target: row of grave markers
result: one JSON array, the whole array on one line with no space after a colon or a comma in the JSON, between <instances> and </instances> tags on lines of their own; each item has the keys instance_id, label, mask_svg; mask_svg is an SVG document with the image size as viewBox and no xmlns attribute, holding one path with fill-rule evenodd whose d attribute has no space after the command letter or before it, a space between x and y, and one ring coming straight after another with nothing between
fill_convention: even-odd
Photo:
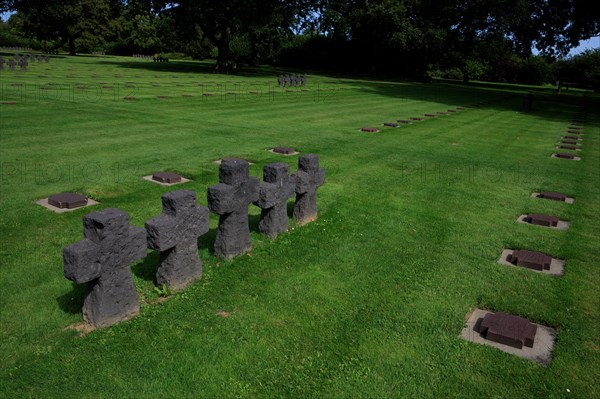
<instances>
[{"instance_id":1,"label":"row of grave markers","mask_svg":"<svg viewBox=\"0 0 600 399\"><path fill-rule=\"evenodd\" d=\"M530 322L528 319L503 312L496 313L476 308L468 317L467 324L460 336L467 340L496 347L506 352L546 365L550 363L556 334L556 330L550 327ZM565 261L537 251L504 249L498 262L502 264L521 267L556 276L561 276L564 272ZM557 217L543 214L528 214L519 216L518 222L562 230L568 230L569 222L561 220ZM567 131L578 136L568 137L572 140L576 139L580 143L584 121L584 113L577 113ZM574 203L574 199L558 192L534 192L531 197L564 202L570 204ZM527 97L527 101L524 100L524 105L532 102L531 97ZM557 148L563 147L561 143ZM568 158L558 156L556 158ZM527 111L531 110L530 106Z\"/></svg>"},{"instance_id":2,"label":"row of grave markers","mask_svg":"<svg viewBox=\"0 0 600 399\"><path fill-rule=\"evenodd\" d=\"M131 275L130 263L145 257L149 248L160 252L160 265L156 274L156 281L159 286L165 285L172 290L180 290L202 276L202 267L198 253L197 238L209 231L209 212L219 214L219 222L213 251L219 257L230 259L249 251L252 246L248 220L248 206L253 203L261 208L259 227L261 233L273 238L288 230L287 202L295 193L296 199L293 214L294 218L301 226L317 219L317 190L325 181L325 170L319 167L318 155L307 154L299 157L297 173L290 175L288 165L284 163L274 163L266 165L263 170L263 183L249 174L249 162L239 159L226 159L221 162L219 172L219 183L207 188L208 207L197 205L195 192L187 190L172 191L162 196L163 213L146 222L145 229L129 225L129 215L124 211L113 208L91 213L83 217L84 239L65 247L63 251L65 277L79 284L89 282L89 289L84 301L83 318L96 327L105 327L130 318L139 312L139 302ZM161 176L167 181L170 176Z\"/></svg>"},{"instance_id":3,"label":"row of grave markers","mask_svg":"<svg viewBox=\"0 0 600 399\"><path fill-rule=\"evenodd\" d=\"M51 58L47 55L29 54L22 55L16 53L13 57L6 60L0 54L0 70L5 70L5 63L10 71L16 70L16 67L19 66L20 70L26 70L29 65L29 62L36 62L41 63L44 61L49 64Z\"/></svg>"},{"instance_id":4,"label":"row of grave markers","mask_svg":"<svg viewBox=\"0 0 600 399\"><path fill-rule=\"evenodd\" d=\"M407 119L400 119L395 122L386 122L382 123L382 127L394 128L398 128L404 125L410 125L416 122L420 122L428 119L432 119L438 117L450 115L460 111L463 111L469 108L477 108L491 103L498 100L496 99L489 99L491 100L482 101L468 105L460 106L443 111L439 111L434 113L426 113L422 116L415 117L411 117ZM374 133L380 132L380 129L376 127L363 127L358 130L363 132ZM512 96L512 95L508 95L500 98L501 100Z\"/></svg>"}]
</instances>

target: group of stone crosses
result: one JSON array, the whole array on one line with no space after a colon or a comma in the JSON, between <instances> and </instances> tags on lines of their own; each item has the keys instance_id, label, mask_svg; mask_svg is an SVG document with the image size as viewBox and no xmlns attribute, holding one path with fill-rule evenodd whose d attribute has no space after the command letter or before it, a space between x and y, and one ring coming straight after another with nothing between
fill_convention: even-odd
<instances>
[{"instance_id":1,"label":"group of stone crosses","mask_svg":"<svg viewBox=\"0 0 600 399\"><path fill-rule=\"evenodd\" d=\"M139 313L139 302L131 274L130 263L145 257L149 248L160 252L160 265L156 274L156 283L160 286L166 285L170 290L180 290L201 276L202 266L198 253L197 238L209 231L209 215L211 211L219 215L219 222L214 247L215 255L229 259L247 252L252 248L248 219L248 206L253 203L261 208L259 232L273 238L288 229L287 201L295 194L296 200L293 212L294 219L301 225L317 219L317 189L325 182L325 170L319 167L318 155L308 154L299 157L298 170L294 175L289 175L289 166L284 163L274 163L266 165L263 170L263 182L249 174L249 163L240 159L222 160L219 172L219 183L207 189L208 207L197 205L195 192L187 190L172 191L162 196L163 213L146 222L145 229L129 225L129 216L125 211L110 208L83 216L84 239L65 247L63 251L65 277L79 284L90 282L83 306L83 319L97 327L105 327L130 318Z\"/></svg>"},{"instance_id":2,"label":"group of stone crosses","mask_svg":"<svg viewBox=\"0 0 600 399\"><path fill-rule=\"evenodd\" d=\"M0 70L4 70L4 64L6 63L10 71L14 71L18 65L21 71L27 70L28 64L29 66L29 61L34 62L38 62L40 63L44 61L48 64L50 59L48 55L24 54L26 55L15 54L13 58L9 58L7 62L1 55L0 58Z\"/></svg>"},{"instance_id":3,"label":"group of stone crosses","mask_svg":"<svg viewBox=\"0 0 600 399\"><path fill-rule=\"evenodd\" d=\"M278 75L278 86L282 87L301 86L306 86L307 80L307 74L300 75L292 74L290 75Z\"/></svg>"}]
</instances>

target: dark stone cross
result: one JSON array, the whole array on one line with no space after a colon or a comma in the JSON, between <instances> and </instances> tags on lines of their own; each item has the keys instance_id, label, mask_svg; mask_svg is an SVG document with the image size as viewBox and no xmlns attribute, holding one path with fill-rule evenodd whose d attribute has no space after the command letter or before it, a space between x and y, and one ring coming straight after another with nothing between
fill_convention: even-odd
<instances>
[{"instance_id":1,"label":"dark stone cross","mask_svg":"<svg viewBox=\"0 0 600 399\"><path fill-rule=\"evenodd\" d=\"M493 314L487 314L481 323L479 329L479 333L489 340L520 349L524 346L533 347L535 337L537 330L537 326L524 318L501 312Z\"/></svg>"},{"instance_id":2,"label":"dark stone cross","mask_svg":"<svg viewBox=\"0 0 600 399\"><path fill-rule=\"evenodd\" d=\"M307 154L300 157L298 163L298 170L294 176L296 177L296 201L293 213L294 218L301 225L311 222L317 219L317 188L324 184L325 178L325 169L319 168L319 160L317 154Z\"/></svg>"},{"instance_id":3,"label":"dark stone cross","mask_svg":"<svg viewBox=\"0 0 600 399\"><path fill-rule=\"evenodd\" d=\"M162 196L163 213L145 223L148 247L160 251L160 258L161 264L156 273L156 281L158 286L166 285L173 290L180 290L201 276L202 272L202 267L198 252L197 238L209 231L209 211L207 207L196 205L196 192L185 190L179 190L167 193Z\"/></svg>"},{"instance_id":4,"label":"dark stone cross","mask_svg":"<svg viewBox=\"0 0 600 399\"><path fill-rule=\"evenodd\" d=\"M252 245L249 231L248 216L248 205L258 200L259 192L259 178L249 176L249 162L238 159L226 159L220 163L219 184L209 187L207 193L209 209L213 212L219 214L219 225L214 246L215 254L226 259L230 259L251 250Z\"/></svg>"},{"instance_id":5,"label":"dark stone cross","mask_svg":"<svg viewBox=\"0 0 600 399\"><path fill-rule=\"evenodd\" d=\"M259 198L254 204L261 208L261 216L258 229L261 233L275 239L280 233L287 231L289 222L287 212L287 201L294 195L296 183L294 177L289 175L289 166L284 163L272 163L264 166L263 173L263 177L264 181L259 184Z\"/></svg>"},{"instance_id":6,"label":"dark stone cross","mask_svg":"<svg viewBox=\"0 0 600 399\"><path fill-rule=\"evenodd\" d=\"M133 262L146 256L146 233L144 229L129 225L129 215L125 212L118 209L109 208L98 212L91 213L83 217L84 231L84 239L64 248L63 252L65 277L79 284L90 282L89 289L84 301L83 310L83 318L97 327L104 327L130 318L139 313L139 304L137 294L133 282L129 265Z\"/></svg>"}]
</instances>

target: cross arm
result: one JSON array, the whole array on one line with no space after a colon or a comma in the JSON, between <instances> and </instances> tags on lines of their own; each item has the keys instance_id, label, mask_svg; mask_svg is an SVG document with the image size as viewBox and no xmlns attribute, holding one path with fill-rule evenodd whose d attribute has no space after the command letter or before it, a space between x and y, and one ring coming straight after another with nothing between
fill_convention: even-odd
<instances>
[{"instance_id":1,"label":"cross arm","mask_svg":"<svg viewBox=\"0 0 600 399\"><path fill-rule=\"evenodd\" d=\"M100 247L89 239L85 239L65 247L63 250L64 270L64 274L66 278L79 284L91 281L99 277L101 273L100 256Z\"/></svg>"},{"instance_id":2,"label":"cross arm","mask_svg":"<svg viewBox=\"0 0 600 399\"><path fill-rule=\"evenodd\" d=\"M228 185L221 183L219 183L208 188L207 192L208 206L211 211L221 215L224 214L233 212L235 208L234 198L235 190L233 186Z\"/></svg>"}]
</instances>

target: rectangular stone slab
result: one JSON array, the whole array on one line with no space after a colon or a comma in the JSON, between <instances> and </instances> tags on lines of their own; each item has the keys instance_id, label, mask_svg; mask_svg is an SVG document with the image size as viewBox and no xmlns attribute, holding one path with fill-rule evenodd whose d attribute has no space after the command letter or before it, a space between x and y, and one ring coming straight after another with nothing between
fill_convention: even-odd
<instances>
[{"instance_id":1,"label":"rectangular stone slab","mask_svg":"<svg viewBox=\"0 0 600 399\"><path fill-rule=\"evenodd\" d=\"M537 326L526 319L521 317L502 312L486 314L479 328L479 333L489 340L516 348L521 349L525 346L530 348L533 347L534 342L537 331Z\"/></svg>"},{"instance_id":2,"label":"rectangular stone slab","mask_svg":"<svg viewBox=\"0 0 600 399\"><path fill-rule=\"evenodd\" d=\"M540 192L538 196L538 197L557 201L565 201L567 197L567 196L561 193L555 192Z\"/></svg>"},{"instance_id":3,"label":"rectangular stone slab","mask_svg":"<svg viewBox=\"0 0 600 399\"><path fill-rule=\"evenodd\" d=\"M174 183L181 182L182 178L180 175L170 172L159 172L152 175L152 179L162 183L167 183L171 184Z\"/></svg>"},{"instance_id":4,"label":"rectangular stone slab","mask_svg":"<svg viewBox=\"0 0 600 399\"><path fill-rule=\"evenodd\" d=\"M552 227L557 227L559 220L559 218L553 216L540 214L528 214L524 221L536 225Z\"/></svg>"},{"instance_id":5,"label":"rectangular stone slab","mask_svg":"<svg viewBox=\"0 0 600 399\"><path fill-rule=\"evenodd\" d=\"M549 270L552 261L552 257L540 252L531 251L527 250L515 250L511 257L511 263L515 264L519 266L525 267L540 271L543 270Z\"/></svg>"},{"instance_id":6,"label":"rectangular stone slab","mask_svg":"<svg viewBox=\"0 0 600 399\"><path fill-rule=\"evenodd\" d=\"M400 126L396 123L387 122L382 124L385 126L388 127L395 127L393 128Z\"/></svg>"},{"instance_id":7,"label":"rectangular stone slab","mask_svg":"<svg viewBox=\"0 0 600 399\"><path fill-rule=\"evenodd\" d=\"M535 273L539 273L546 274L554 276L562 276L564 273L565 261L560 259L551 258L550 265L548 269L544 269L540 270L535 269L517 265L512 262L514 250L510 249L503 249L498 263L504 265L509 266L515 268L521 268Z\"/></svg>"},{"instance_id":8,"label":"rectangular stone slab","mask_svg":"<svg viewBox=\"0 0 600 399\"><path fill-rule=\"evenodd\" d=\"M552 357L552 351L554 346L556 331L550 327L533 323L537 328L534 342L532 347L523 346L521 349L502 344L488 339L480 334L479 330L482 322L486 315L494 312L480 309L476 309L467 314L464 328L461 332L460 337L468 341L496 348L505 352L537 363L544 366L550 364Z\"/></svg>"},{"instance_id":9,"label":"rectangular stone slab","mask_svg":"<svg viewBox=\"0 0 600 399\"><path fill-rule=\"evenodd\" d=\"M375 133L373 132L378 132L378 129L369 127L365 127L361 128L361 131L366 132L370 132Z\"/></svg>"},{"instance_id":10,"label":"rectangular stone slab","mask_svg":"<svg viewBox=\"0 0 600 399\"><path fill-rule=\"evenodd\" d=\"M557 147L560 149L575 150L577 150L577 147L576 146L568 145L561 145Z\"/></svg>"},{"instance_id":11,"label":"rectangular stone slab","mask_svg":"<svg viewBox=\"0 0 600 399\"><path fill-rule=\"evenodd\" d=\"M83 195L75 193L68 192L64 192L59 194L53 195L48 197L48 204L49 204L58 208L66 208L70 209L82 207L88 203L88 199Z\"/></svg>"},{"instance_id":12,"label":"rectangular stone slab","mask_svg":"<svg viewBox=\"0 0 600 399\"><path fill-rule=\"evenodd\" d=\"M574 154L562 153L559 153L555 154L556 159L557 158L568 159L574 159L575 157L575 155Z\"/></svg>"}]
</instances>

